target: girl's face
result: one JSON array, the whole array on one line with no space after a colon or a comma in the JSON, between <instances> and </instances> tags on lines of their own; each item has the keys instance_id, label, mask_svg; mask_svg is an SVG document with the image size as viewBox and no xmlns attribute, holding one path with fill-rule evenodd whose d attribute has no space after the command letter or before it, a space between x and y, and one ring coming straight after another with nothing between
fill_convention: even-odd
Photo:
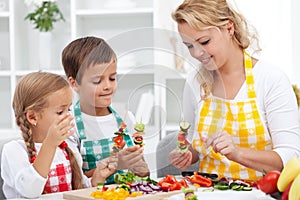
<instances>
[{"instance_id":1,"label":"girl's face","mask_svg":"<svg viewBox=\"0 0 300 200\"><path fill-rule=\"evenodd\" d=\"M76 91L78 92L80 99L80 103L82 111L90 115L99 115L103 110L107 110L107 107L111 105L113 96L115 92L117 86L117 82L116 78L117 74L116 69L117 67L116 62L112 61L111 63L98 64L91 66L85 70L81 80L81 84L77 86Z\"/></svg>"},{"instance_id":2,"label":"girl's face","mask_svg":"<svg viewBox=\"0 0 300 200\"><path fill-rule=\"evenodd\" d=\"M38 116L36 131L39 134L33 134L36 136L35 141L36 142L42 142L46 136L49 128L52 123L62 115L67 113L70 111L70 107L72 103L72 91L70 87L65 87L55 92L49 96L47 98L47 104L45 108L38 114L39 118Z\"/></svg>"},{"instance_id":3,"label":"girl's face","mask_svg":"<svg viewBox=\"0 0 300 200\"><path fill-rule=\"evenodd\" d=\"M216 70L224 65L228 57L228 53L230 53L229 46L231 42L232 45L232 40L230 35L230 31L233 31L228 29L209 28L205 30L201 31L196 30L191 27L186 23L178 23L178 30L182 38L183 42L187 47L192 57L200 61L204 67L208 70Z\"/></svg>"}]
</instances>

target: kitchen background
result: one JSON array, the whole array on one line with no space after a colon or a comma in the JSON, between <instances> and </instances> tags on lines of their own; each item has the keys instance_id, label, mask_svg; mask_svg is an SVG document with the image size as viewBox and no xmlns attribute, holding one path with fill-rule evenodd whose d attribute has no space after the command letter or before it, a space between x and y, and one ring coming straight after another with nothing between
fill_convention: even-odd
<instances>
[{"instance_id":1,"label":"kitchen background","mask_svg":"<svg viewBox=\"0 0 300 200\"><path fill-rule=\"evenodd\" d=\"M61 60L61 51L69 42L79 37L94 35L106 39L118 55L118 74L119 84L117 92L114 98L114 106L122 110L131 110L136 116L138 121L141 117L146 125L145 144L145 154L153 175L156 175L156 147L161 138L170 133L178 131L178 123L183 117L181 113L181 99L185 76L190 69L197 66L181 43L176 30L176 25L171 18L171 12L180 4L182 0L58 0L57 3L66 21L55 23L52 31L45 34L38 31L29 21L24 19L27 14L33 11L33 7L27 7L22 0L0 0L0 139L0 145L13 138L19 137L18 129L15 124L11 103L14 89L19 78L23 75L33 71L39 70L55 72L63 75ZM300 0L254 0L250 1L238 0L229 0L232 4L240 10L258 30L263 51L261 58L267 59L281 68L288 76L293 84L300 86L299 48L300 42L300 27L299 23L300 15Z\"/></svg>"}]
</instances>

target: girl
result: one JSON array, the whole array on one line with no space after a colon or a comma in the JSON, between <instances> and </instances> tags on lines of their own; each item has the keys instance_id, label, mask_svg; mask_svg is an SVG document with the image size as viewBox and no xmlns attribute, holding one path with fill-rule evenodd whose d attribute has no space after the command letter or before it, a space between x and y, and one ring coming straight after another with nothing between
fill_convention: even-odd
<instances>
[{"instance_id":1,"label":"girl","mask_svg":"<svg viewBox=\"0 0 300 200\"><path fill-rule=\"evenodd\" d=\"M185 86L183 103L185 118L193 124L194 133L192 140L192 145L189 152L182 154L172 151L169 156L172 164L178 168L183 169L200 159L200 172L218 173L220 177L225 176L240 179L256 180L262 176L263 171L281 170L291 157L300 157L300 131L296 99L289 81L283 73L266 62L251 57L246 51L253 40L253 51L259 51L258 41L255 35L250 34L245 18L230 7L226 0L185 0L174 13L173 17L178 24L178 30L191 55L203 64L199 69L195 70L188 78Z\"/></svg>"},{"instance_id":2,"label":"girl","mask_svg":"<svg viewBox=\"0 0 300 200\"><path fill-rule=\"evenodd\" d=\"M74 124L72 122L73 118L69 113L69 108L72 102L72 93L67 81L61 76L49 73L41 72L35 72L22 77L16 88L13 101L13 107L17 124L21 129L23 140L12 141L4 145L2 154L1 173L4 182L3 187L3 192L7 198L15 198L19 197L34 198L42 194L67 191L84 187L95 186L99 183L104 183L106 178L114 172L116 167L117 161L116 157L111 157L110 160L102 160L97 167L90 180L82 174L80 167L82 163L80 155L76 148L69 145L64 141L74 133L73 128Z\"/></svg>"}]
</instances>

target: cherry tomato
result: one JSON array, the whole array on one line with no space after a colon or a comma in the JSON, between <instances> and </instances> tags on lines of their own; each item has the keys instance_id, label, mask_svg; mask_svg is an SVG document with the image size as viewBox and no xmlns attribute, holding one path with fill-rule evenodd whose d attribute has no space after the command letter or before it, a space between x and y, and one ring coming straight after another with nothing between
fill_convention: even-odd
<instances>
[{"instance_id":1,"label":"cherry tomato","mask_svg":"<svg viewBox=\"0 0 300 200\"><path fill-rule=\"evenodd\" d=\"M185 141L186 137L182 134L178 134L178 141Z\"/></svg>"},{"instance_id":2,"label":"cherry tomato","mask_svg":"<svg viewBox=\"0 0 300 200\"><path fill-rule=\"evenodd\" d=\"M256 185L258 189L259 189L265 193L267 194L271 194L277 191L277 182L280 175L280 172L275 170L271 171L270 171L266 174L260 179L257 182L256 180Z\"/></svg>"}]
</instances>

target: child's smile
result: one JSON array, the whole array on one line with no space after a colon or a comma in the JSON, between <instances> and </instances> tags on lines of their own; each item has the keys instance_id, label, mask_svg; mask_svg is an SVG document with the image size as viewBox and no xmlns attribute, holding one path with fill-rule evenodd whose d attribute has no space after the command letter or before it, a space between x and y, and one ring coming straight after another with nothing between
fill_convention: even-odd
<instances>
[{"instance_id":1,"label":"child's smile","mask_svg":"<svg viewBox=\"0 0 300 200\"><path fill-rule=\"evenodd\" d=\"M81 107L82 111L87 114L94 115L98 113L97 109L101 110L106 108L111 105L113 96L115 92L117 86L116 73L116 64L113 60L111 63L97 64L86 69L82 77L81 83L77 88L80 95L80 99Z\"/></svg>"}]
</instances>

